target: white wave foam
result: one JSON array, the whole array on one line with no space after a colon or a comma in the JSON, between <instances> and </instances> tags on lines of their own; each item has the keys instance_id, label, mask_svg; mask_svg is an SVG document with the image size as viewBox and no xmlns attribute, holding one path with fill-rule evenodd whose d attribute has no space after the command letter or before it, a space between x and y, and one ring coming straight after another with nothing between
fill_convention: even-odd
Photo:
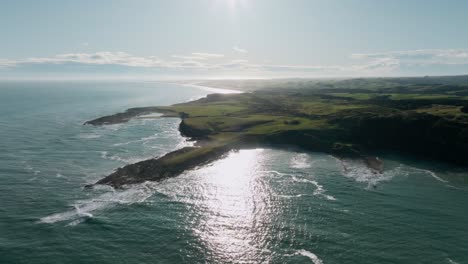
<instances>
[{"instance_id":1,"label":"white wave foam","mask_svg":"<svg viewBox=\"0 0 468 264\"><path fill-rule=\"evenodd\" d=\"M327 200L331 200L335 201L336 199L336 198L330 195L324 193L327 191L324 189L322 185L315 181L309 181L316 186L316 190L314 191L313 195L320 196L321 196L327 199Z\"/></svg>"},{"instance_id":2,"label":"white wave foam","mask_svg":"<svg viewBox=\"0 0 468 264\"><path fill-rule=\"evenodd\" d=\"M415 171L424 173L429 175L436 180L443 183L449 183L448 181L443 179L438 176L437 175L437 174L432 171L424 169L421 169L413 167L407 167L410 169Z\"/></svg>"},{"instance_id":3,"label":"white wave foam","mask_svg":"<svg viewBox=\"0 0 468 264\"><path fill-rule=\"evenodd\" d=\"M296 254L304 256L309 258L312 262L312 263L317 264L323 264L322 260L318 258L318 256L311 252L303 249L296 251Z\"/></svg>"},{"instance_id":4,"label":"white wave foam","mask_svg":"<svg viewBox=\"0 0 468 264\"><path fill-rule=\"evenodd\" d=\"M314 196L319 196L323 197L328 200L337 200L336 198L331 195L325 194L326 190L316 181L303 178L299 178L295 176L297 175L292 174L284 173L273 170L268 170L270 171L259 171L259 173L265 173L272 174L278 176L290 176L290 179L295 182L305 183L309 183L315 186L316 190L313 193ZM287 198L296 197L300 197L303 195L301 194L297 195L278 195L278 196Z\"/></svg>"},{"instance_id":5,"label":"white wave foam","mask_svg":"<svg viewBox=\"0 0 468 264\"><path fill-rule=\"evenodd\" d=\"M298 194L296 195L277 195L278 197L287 198L296 198L304 196L302 194Z\"/></svg>"},{"instance_id":6,"label":"white wave foam","mask_svg":"<svg viewBox=\"0 0 468 264\"><path fill-rule=\"evenodd\" d=\"M402 164L395 168L390 170L386 170L382 173L376 173L367 167L363 162L350 160L345 160L335 159L340 163L343 168L343 174L347 177L355 179L358 182L367 182L369 187L375 187L378 183L391 180L394 176L408 176L412 172L419 172L428 175L438 181L442 183L448 184L448 181L440 177L434 172L426 169L422 169L404 165Z\"/></svg>"},{"instance_id":7,"label":"white wave foam","mask_svg":"<svg viewBox=\"0 0 468 264\"><path fill-rule=\"evenodd\" d=\"M447 258L448 263L451 264L460 264L458 262L451 260L453 259Z\"/></svg>"},{"instance_id":8,"label":"white wave foam","mask_svg":"<svg viewBox=\"0 0 468 264\"><path fill-rule=\"evenodd\" d=\"M293 174L283 173L273 170L270 170L266 171L259 171L259 173L272 174L276 175L277 176L294 176Z\"/></svg>"},{"instance_id":9,"label":"white wave foam","mask_svg":"<svg viewBox=\"0 0 468 264\"><path fill-rule=\"evenodd\" d=\"M135 203L140 203L145 201L154 194L155 190L151 187L151 183L144 183L142 184L132 186L128 189L121 191L116 191L113 189L109 192L102 194L95 198L77 201L73 205L73 210L58 213L43 217L39 221L39 223L44 223L49 224L66 221L71 221L68 225L72 226L84 222L86 219L93 218L95 213L115 206L121 204L125 204L129 205Z\"/></svg>"},{"instance_id":10,"label":"white wave foam","mask_svg":"<svg viewBox=\"0 0 468 264\"><path fill-rule=\"evenodd\" d=\"M159 134L154 134L154 135L146 137L140 138L142 139L127 141L129 142L117 143L113 144L113 146L120 146L127 145L135 143L143 142L143 143L148 141L156 139L160 139L161 138Z\"/></svg>"},{"instance_id":11,"label":"white wave foam","mask_svg":"<svg viewBox=\"0 0 468 264\"><path fill-rule=\"evenodd\" d=\"M90 134L82 133L84 134L79 134L78 137L82 139L94 139L99 138L102 136L98 134Z\"/></svg>"},{"instance_id":12,"label":"white wave foam","mask_svg":"<svg viewBox=\"0 0 468 264\"><path fill-rule=\"evenodd\" d=\"M302 178L298 178L295 176L293 176L292 179L293 181L298 182L306 183L310 183L315 186L316 189L315 190L313 193L314 196L320 196L325 198L328 200L336 200L336 198L331 195L325 194L326 190L324 189L322 185L320 185L317 181L313 180L306 179Z\"/></svg>"},{"instance_id":13,"label":"white wave foam","mask_svg":"<svg viewBox=\"0 0 468 264\"><path fill-rule=\"evenodd\" d=\"M351 160L347 160L335 159L339 162L343 169L342 174L347 177L351 178L358 182L363 182L368 184L367 188L376 187L378 183L387 181L391 180L394 176L399 175L405 174L406 173L402 170L402 166L397 167L391 170L387 170L382 173L377 173L366 166L363 161Z\"/></svg>"},{"instance_id":14,"label":"white wave foam","mask_svg":"<svg viewBox=\"0 0 468 264\"><path fill-rule=\"evenodd\" d=\"M124 123L122 124L109 124L102 127L103 128L106 130L116 131L120 129L125 125L129 126L128 125L128 123Z\"/></svg>"},{"instance_id":15,"label":"white wave foam","mask_svg":"<svg viewBox=\"0 0 468 264\"><path fill-rule=\"evenodd\" d=\"M292 180L296 182L309 183L315 184L314 183L314 181L302 178L297 178L296 176L292 176Z\"/></svg>"},{"instance_id":16,"label":"white wave foam","mask_svg":"<svg viewBox=\"0 0 468 264\"><path fill-rule=\"evenodd\" d=\"M300 169L309 168L311 167L311 163L309 161L309 157L308 155L303 153L304 154L299 154L293 157L290 162L290 167L293 168Z\"/></svg>"},{"instance_id":17,"label":"white wave foam","mask_svg":"<svg viewBox=\"0 0 468 264\"><path fill-rule=\"evenodd\" d=\"M110 160L119 161L127 164L134 163L144 160L145 158L138 157L124 158L117 155L115 155L109 156L107 151L101 151L101 158L108 160Z\"/></svg>"}]
</instances>

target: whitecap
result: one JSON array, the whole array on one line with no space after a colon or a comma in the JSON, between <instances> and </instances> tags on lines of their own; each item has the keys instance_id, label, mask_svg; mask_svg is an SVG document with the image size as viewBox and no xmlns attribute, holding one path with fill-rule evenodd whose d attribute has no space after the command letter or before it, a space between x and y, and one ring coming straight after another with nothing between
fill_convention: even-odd
<instances>
[{"instance_id":1,"label":"whitecap","mask_svg":"<svg viewBox=\"0 0 468 264\"><path fill-rule=\"evenodd\" d=\"M376 185L381 182L390 181L394 176L399 175L406 174L402 170L401 166L395 168L391 170L387 170L382 173L377 173L364 164L364 162L356 160L345 160L337 159L337 162L339 162L343 169L342 174L346 177L354 179L357 182L363 182L368 184L367 188L378 186Z\"/></svg>"},{"instance_id":2,"label":"whitecap","mask_svg":"<svg viewBox=\"0 0 468 264\"><path fill-rule=\"evenodd\" d=\"M78 137L82 139L94 139L99 138L102 136L98 134L91 134L81 133L83 134L79 134Z\"/></svg>"},{"instance_id":3,"label":"whitecap","mask_svg":"<svg viewBox=\"0 0 468 264\"><path fill-rule=\"evenodd\" d=\"M277 176L295 176L292 174L284 173L273 170L268 170L266 171L259 171L259 173L273 174Z\"/></svg>"},{"instance_id":4,"label":"whitecap","mask_svg":"<svg viewBox=\"0 0 468 264\"><path fill-rule=\"evenodd\" d=\"M331 195L325 194L326 190L324 189L322 185L321 185L316 181L303 178L298 178L295 176L293 176L292 179L293 181L298 182L306 183L310 183L315 186L316 189L315 190L313 193L314 196L319 196L323 197L328 200L336 200L336 198Z\"/></svg>"},{"instance_id":5,"label":"whitecap","mask_svg":"<svg viewBox=\"0 0 468 264\"><path fill-rule=\"evenodd\" d=\"M448 183L448 181L441 178L434 172L429 170L416 168L414 167L408 167L409 169L427 174L436 180L443 183Z\"/></svg>"},{"instance_id":6,"label":"whitecap","mask_svg":"<svg viewBox=\"0 0 468 264\"><path fill-rule=\"evenodd\" d=\"M107 159L107 156L108 152L106 151L102 151L100 152L101 154L101 158L106 159Z\"/></svg>"},{"instance_id":7,"label":"whitecap","mask_svg":"<svg viewBox=\"0 0 468 264\"><path fill-rule=\"evenodd\" d=\"M317 264L323 264L322 260L318 258L318 256L311 252L303 249L296 251L296 254L304 256L309 258L312 262L312 263Z\"/></svg>"},{"instance_id":8,"label":"whitecap","mask_svg":"<svg viewBox=\"0 0 468 264\"><path fill-rule=\"evenodd\" d=\"M101 158L108 160L120 161L121 162L128 164L135 163L143 160L146 158L136 157L124 158L117 155L115 155L109 156L107 151L101 151Z\"/></svg>"},{"instance_id":9,"label":"whitecap","mask_svg":"<svg viewBox=\"0 0 468 264\"><path fill-rule=\"evenodd\" d=\"M311 183L315 185L314 183L316 182L314 181L302 178L297 178L296 176L292 176L292 180L296 182L309 183Z\"/></svg>"},{"instance_id":10,"label":"whitecap","mask_svg":"<svg viewBox=\"0 0 468 264\"><path fill-rule=\"evenodd\" d=\"M148 141L160 138L160 135L158 134L154 134L154 135L146 137L141 138L137 140L133 140L126 142L120 143L116 143L112 145L114 146L120 146L127 145L135 143L143 142L144 143Z\"/></svg>"},{"instance_id":11,"label":"whitecap","mask_svg":"<svg viewBox=\"0 0 468 264\"><path fill-rule=\"evenodd\" d=\"M322 185L321 185L316 181L310 181L311 183L315 185L316 189L313 193L313 195L317 196L321 196L327 199L327 200L331 200L335 201L337 199L331 195L325 194L326 190L324 189Z\"/></svg>"},{"instance_id":12,"label":"whitecap","mask_svg":"<svg viewBox=\"0 0 468 264\"><path fill-rule=\"evenodd\" d=\"M278 197L287 198L296 198L304 196L302 194L298 194L296 195L277 195Z\"/></svg>"},{"instance_id":13,"label":"whitecap","mask_svg":"<svg viewBox=\"0 0 468 264\"><path fill-rule=\"evenodd\" d=\"M121 129L124 125L127 125L128 127L128 123L124 123L126 124L108 124L102 127L103 128L106 130L116 131Z\"/></svg>"},{"instance_id":14,"label":"whitecap","mask_svg":"<svg viewBox=\"0 0 468 264\"><path fill-rule=\"evenodd\" d=\"M309 168L311 167L311 163L309 161L309 156L306 154L302 153L302 154L295 155L291 160L290 162L290 166L291 168L302 169Z\"/></svg>"},{"instance_id":15,"label":"whitecap","mask_svg":"<svg viewBox=\"0 0 468 264\"><path fill-rule=\"evenodd\" d=\"M117 191L113 189L94 198L76 201L73 205L73 209L68 211L53 214L40 218L39 223L53 224L58 222L71 221L68 225L72 226L84 222L86 219L93 218L96 213L109 208L122 204L129 205L135 203L140 203L145 201L154 194L155 190L150 183L142 183L144 184L134 185L122 191ZM105 190L102 188L98 190Z\"/></svg>"},{"instance_id":16,"label":"whitecap","mask_svg":"<svg viewBox=\"0 0 468 264\"><path fill-rule=\"evenodd\" d=\"M73 221L66 225L69 226L75 226L86 221L87 219L85 218L81 218L83 219L77 219Z\"/></svg>"}]
</instances>

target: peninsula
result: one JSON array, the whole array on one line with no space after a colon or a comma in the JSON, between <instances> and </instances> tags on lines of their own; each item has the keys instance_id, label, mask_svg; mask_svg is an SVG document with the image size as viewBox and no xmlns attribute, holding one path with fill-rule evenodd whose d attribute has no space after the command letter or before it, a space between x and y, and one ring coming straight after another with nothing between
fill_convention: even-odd
<instances>
[{"instance_id":1,"label":"peninsula","mask_svg":"<svg viewBox=\"0 0 468 264\"><path fill-rule=\"evenodd\" d=\"M179 129L181 134L196 141L195 146L180 149L159 157L124 166L96 183L109 185L119 188L125 185L158 180L179 175L183 172L211 162L222 157L231 150L260 147L288 148L292 147L329 153L335 156L361 159L376 173L382 173L384 164L370 153L385 151L395 151L431 159L435 159L462 165L468 165L466 154L468 150L468 76L463 76L449 77L399 78L384 78L337 80L303 80L299 79L266 81L206 81L204 85L249 91L241 94L211 94L199 100L167 106L132 108L127 111L85 122L90 125L106 125L126 122L133 118L152 113L161 113L165 117L181 117Z\"/></svg>"}]
</instances>

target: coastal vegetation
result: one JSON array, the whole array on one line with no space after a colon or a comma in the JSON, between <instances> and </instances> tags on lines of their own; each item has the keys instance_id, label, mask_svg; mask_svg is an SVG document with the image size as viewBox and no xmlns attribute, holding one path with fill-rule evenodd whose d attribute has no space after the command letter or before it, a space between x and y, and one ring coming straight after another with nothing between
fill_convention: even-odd
<instances>
[{"instance_id":1,"label":"coastal vegetation","mask_svg":"<svg viewBox=\"0 0 468 264\"><path fill-rule=\"evenodd\" d=\"M382 163L369 153L384 151L396 151L431 159L436 159L468 166L468 160L465 155L468 149L468 76L449 77L395 78L384 78L337 80L306 80L296 79L286 80L208 81L201 84L248 91L240 94L211 94L199 100L168 106L133 108L125 112L85 122L92 125L101 125L126 122L132 118L151 113L162 113L164 117L178 117L182 119L179 129L182 135L197 140L197 145L172 152L158 159L152 159L124 166L97 183L119 187L128 184L161 179L178 175L184 171L205 164L221 157L228 151L242 148L265 147L288 148L292 147L325 152L340 157L363 159L375 173L381 173L383 169Z\"/></svg>"}]
</instances>

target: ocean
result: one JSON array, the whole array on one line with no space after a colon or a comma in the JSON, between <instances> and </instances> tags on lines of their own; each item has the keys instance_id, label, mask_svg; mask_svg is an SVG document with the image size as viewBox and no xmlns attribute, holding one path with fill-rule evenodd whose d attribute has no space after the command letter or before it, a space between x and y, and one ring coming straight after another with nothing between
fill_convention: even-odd
<instances>
[{"instance_id":1,"label":"ocean","mask_svg":"<svg viewBox=\"0 0 468 264\"><path fill-rule=\"evenodd\" d=\"M468 173L466 168L390 153L381 153L387 170L381 175L374 175L361 162L348 160L341 161L327 154L294 150L254 149L232 152L225 158L177 177L155 183L149 182L121 190L115 190L107 186L84 190L84 185L97 181L121 166L161 155L176 149L193 144L178 133L179 118L135 119L128 123L101 127L83 126L85 121L133 107L174 104L200 98L213 91L202 87L156 82L60 82L0 82L0 263L302 263L326 264L339 263L468 263Z\"/></svg>"}]
</instances>

